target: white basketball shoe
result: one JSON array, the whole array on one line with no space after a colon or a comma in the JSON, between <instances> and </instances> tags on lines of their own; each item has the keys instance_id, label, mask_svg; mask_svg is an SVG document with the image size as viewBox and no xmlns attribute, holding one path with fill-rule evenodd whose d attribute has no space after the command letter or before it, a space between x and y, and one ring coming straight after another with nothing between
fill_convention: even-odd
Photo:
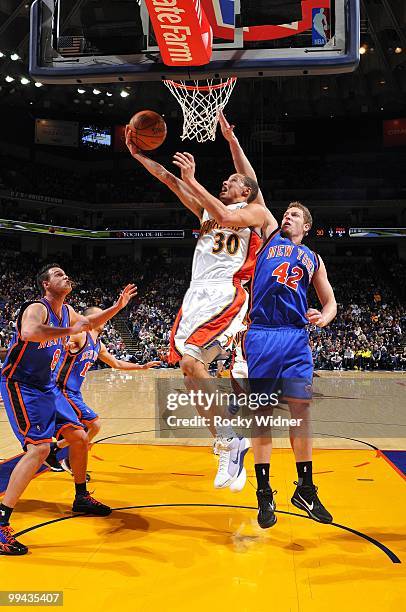
<instances>
[{"instance_id":1,"label":"white basketball shoe","mask_svg":"<svg viewBox=\"0 0 406 612\"><path fill-rule=\"evenodd\" d=\"M219 455L218 471L214 480L214 488L224 488L235 484L235 488L231 490L238 491L243 489L246 479L246 472L243 464L245 456L250 446L249 440L243 437L236 437L226 438L222 436L218 436L215 441L214 452Z\"/></svg>"}]
</instances>

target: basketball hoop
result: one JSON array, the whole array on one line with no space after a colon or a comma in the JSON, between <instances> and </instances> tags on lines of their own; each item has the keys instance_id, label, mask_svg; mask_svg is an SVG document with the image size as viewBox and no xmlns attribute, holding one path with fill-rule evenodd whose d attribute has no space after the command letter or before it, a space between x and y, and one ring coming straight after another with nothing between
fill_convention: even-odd
<instances>
[{"instance_id":1,"label":"basketball hoop","mask_svg":"<svg viewBox=\"0 0 406 612\"><path fill-rule=\"evenodd\" d=\"M215 141L216 130L220 111L224 109L229 99L237 80L235 76L227 79L217 79L218 83L213 79L205 81L194 81L190 82L182 81L164 80L165 84L177 100L182 108L184 121L183 126L182 140L188 139L191 140L195 139L199 142L204 142L208 140Z\"/></svg>"}]
</instances>

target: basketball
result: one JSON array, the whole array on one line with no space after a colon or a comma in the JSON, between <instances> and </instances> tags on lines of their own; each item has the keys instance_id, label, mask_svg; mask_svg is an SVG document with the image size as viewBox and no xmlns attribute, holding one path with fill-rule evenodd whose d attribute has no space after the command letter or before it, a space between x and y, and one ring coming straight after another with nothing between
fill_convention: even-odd
<instances>
[{"instance_id":1,"label":"basketball","mask_svg":"<svg viewBox=\"0 0 406 612\"><path fill-rule=\"evenodd\" d=\"M129 123L132 133L131 139L135 146L142 150L153 150L160 146L165 140L167 133L167 126L162 116L155 112L150 110L145 110L137 113L132 117Z\"/></svg>"}]
</instances>

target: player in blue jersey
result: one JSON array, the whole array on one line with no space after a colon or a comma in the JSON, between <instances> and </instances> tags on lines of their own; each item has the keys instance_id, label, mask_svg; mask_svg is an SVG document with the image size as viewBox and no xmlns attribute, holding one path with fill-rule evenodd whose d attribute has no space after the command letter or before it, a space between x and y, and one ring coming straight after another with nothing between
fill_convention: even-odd
<instances>
[{"instance_id":1,"label":"player in blue jersey","mask_svg":"<svg viewBox=\"0 0 406 612\"><path fill-rule=\"evenodd\" d=\"M63 429L65 438L69 440L71 462L75 477L76 494L72 511L107 516L112 510L91 497L86 489L87 437L83 426L72 411L57 410L56 384L53 372L57 364L68 336L92 329L103 324L123 308L136 293L135 285L127 285L114 305L102 312L85 317L76 313L72 307L63 303L73 288L71 281L58 264L49 264L41 269L37 276L37 285L42 297L36 301L24 303L19 313L14 336L10 344L1 373L0 389L10 423L25 452L10 476L9 483L0 507L0 554L11 555L21 555L27 553L28 548L14 538L9 522L14 507L39 468L49 454L53 435Z\"/></svg>"},{"instance_id":2,"label":"player in blue jersey","mask_svg":"<svg viewBox=\"0 0 406 612\"><path fill-rule=\"evenodd\" d=\"M290 441L295 456L298 478L297 485L291 500L293 505L307 512L310 517L320 522L330 523L333 519L319 499L312 477L312 441L310 419L310 403L312 395L313 363L306 327L308 323L322 327L328 325L336 315L337 307L332 287L329 283L325 266L321 258L301 242L312 227L312 218L308 209L299 202L292 202L284 214L280 228L270 219L265 242L258 256L252 285L251 304L248 330L244 338L244 348L247 360L251 391L270 395L279 391L289 406L291 417L299 422L298 426L290 428ZM264 529L276 523L275 504L269 482L270 459L272 447L272 439L269 431L255 434L252 440L257 481L258 523ZM321 311L307 307L307 292L311 283L314 287L322 307Z\"/></svg>"},{"instance_id":3,"label":"player in blue jersey","mask_svg":"<svg viewBox=\"0 0 406 612\"><path fill-rule=\"evenodd\" d=\"M142 365L136 364L118 359L108 352L106 347L100 338L104 328L103 324L87 332L83 332L71 336L59 361L56 371L56 381L60 391L62 404L68 403L81 423L85 426L87 431L88 443L99 433L101 427L99 415L85 403L81 391L82 385L90 368L99 360L113 368L124 371L144 370L162 365L160 361L152 361ZM82 314L86 317L103 312L99 307L89 307ZM62 461L63 469L72 473L69 457ZM58 450L69 445L69 441L63 438L56 443ZM60 405L58 400L58 411Z\"/></svg>"}]
</instances>

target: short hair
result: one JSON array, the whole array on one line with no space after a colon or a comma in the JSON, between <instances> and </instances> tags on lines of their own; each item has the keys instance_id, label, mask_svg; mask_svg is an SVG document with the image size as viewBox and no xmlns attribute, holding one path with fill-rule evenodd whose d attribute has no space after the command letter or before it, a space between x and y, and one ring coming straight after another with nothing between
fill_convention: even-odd
<instances>
[{"instance_id":1,"label":"short hair","mask_svg":"<svg viewBox=\"0 0 406 612\"><path fill-rule=\"evenodd\" d=\"M249 203L253 201L257 198L259 190L259 188L258 184L256 180L248 176L244 175L242 175L242 181L244 186L249 188L251 191L251 193L247 199L247 203Z\"/></svg>"},{"instance_id":2,"label":"short hair","mask_svg":"<svg viewBox=\"0 0 406 612\"><path fill-rule=\"evenodd\" d=\"M43 283L45 281L49 280L49 270L53 268L61 268L61 266L57 263L51 263L43 266L38 272L36 278L36 284L39 291L42 297L45 293Z\"/></svg>"},{"instance_id":3,"label":"short hair","mask_svg":"<svg viewBox=\"0 0 406 612\"><path fill-rule=\"evenodd\" d=\"M288 205L287 210L291 208L296 208L300 209L303 213L304 221L305 223L310 225L310 229L312 227L313 221L312 216L308 208L298 201L293 201Z\"/></svg>"}]
</instances>

